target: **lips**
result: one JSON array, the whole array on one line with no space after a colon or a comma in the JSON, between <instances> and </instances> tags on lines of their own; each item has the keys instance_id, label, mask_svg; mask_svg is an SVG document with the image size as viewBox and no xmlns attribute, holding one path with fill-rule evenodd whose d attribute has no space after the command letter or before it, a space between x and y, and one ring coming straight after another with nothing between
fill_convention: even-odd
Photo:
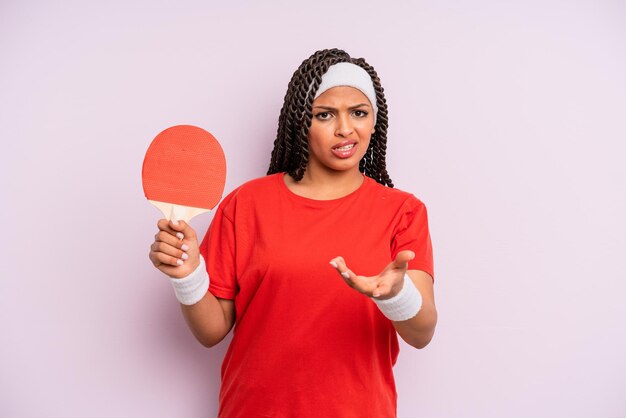
<instances>
[{"instance_id":1,"label":"lips","mask_svg":"<svg viewBox=\"0 0 626 418\"><path fill-rule=\"evenodd\" d=\"M332 153L339 158L345 159L351 157L357 151L358 145L356 141L352 140L343 141L331 149Z\"/></svg>"}]
</instances>

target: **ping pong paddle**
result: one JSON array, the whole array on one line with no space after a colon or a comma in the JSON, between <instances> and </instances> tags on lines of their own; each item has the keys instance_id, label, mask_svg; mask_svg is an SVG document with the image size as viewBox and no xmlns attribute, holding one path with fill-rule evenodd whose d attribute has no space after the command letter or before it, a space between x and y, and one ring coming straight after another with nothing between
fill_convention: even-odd
<instances>
[{"instance_id":1,"label":"ping pong paddle","mask_svg":"<svg viewBox=\"0 0 626 418\"><path fill-rule=\"evenodd\" d=\"M224 153L218 141L207 131L193 125L178 125L166 129L156 136L147 150L142 166L142 182L145 195L149 202L158 208L168 220L183 220L187 222L195 216L212 210L221 199L225 187L226 165Z\"/></svg>"}]
</instances>

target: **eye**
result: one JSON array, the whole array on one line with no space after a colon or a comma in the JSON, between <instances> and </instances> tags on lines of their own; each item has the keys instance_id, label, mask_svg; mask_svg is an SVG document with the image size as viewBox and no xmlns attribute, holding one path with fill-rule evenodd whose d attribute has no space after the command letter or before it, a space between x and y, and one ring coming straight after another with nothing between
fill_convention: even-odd
<instances>
[{"instance_id":1,"label":"eye","mask_svg":"<svg viewBox=\"0 0 626 418\"><path fill-rule=\"evenodd\" d=\"M328 120L330 117L330 112L320 112L315 115L316 118L320 120Z\"/></svg>"},{"instance_id":2,"label":"eye","mask_svg":"<svg viewBox=\"0 0 626 418\"><path fill-rule=\"evenodd\" d=\"M361 110L355 110L354 113L356 117L361 118L366 117L368 114L368 112Z\"/></svg>"}]
</instances>

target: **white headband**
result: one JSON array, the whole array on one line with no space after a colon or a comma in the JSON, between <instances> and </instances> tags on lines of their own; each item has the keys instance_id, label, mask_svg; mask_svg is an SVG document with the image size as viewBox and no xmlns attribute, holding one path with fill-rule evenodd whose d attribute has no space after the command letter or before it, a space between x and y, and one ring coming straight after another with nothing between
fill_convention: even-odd
<instances>
[{"instance_id":1,"label":"white headband","mask_svg":"<svg viewBox=\"0 0 626 418\"><path fill-rule=\"evenodd\" d=\"M341 86L347 86L355 88L361 91L369 100L374 112L374 123L376 123L377 109L376 95L373 83L369 74L361 67L355 64L347 62L342 62L330 66L327 71L322 77L321 83L315 95L314 100L323 93L331 88Z\"/></svg>"}]
</instances>

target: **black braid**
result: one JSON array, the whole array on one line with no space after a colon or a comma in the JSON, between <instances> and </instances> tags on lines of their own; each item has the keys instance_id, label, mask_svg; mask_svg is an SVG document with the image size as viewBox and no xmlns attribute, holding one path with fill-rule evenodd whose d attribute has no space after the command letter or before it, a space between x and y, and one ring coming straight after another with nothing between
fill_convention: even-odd
<instances>
[{"instance_id":1,"label":"black braid","mask_svg":"<svg viewBox=\"0 0 626 418\"><path fill-rule=\"evenodd\" d=\"M386 169L386 148L388 121L387 105L379 78L374 69L361 58L352 58L345 51L338 49L324 49L316 52L303 62L293 75L290 81L284 99L284 103L280 113L277 133L267 175L286 171L297 181L302 180L308 161L308 134L312 119L312 105L323 75L331 65L341 62L350 62L360 66L367 71L371 78L375 88L378 111L376 118L375 132L371 137L369 147L359 164L360 171L381 184L394 187Z\"/></svg>"}]
</instances>

